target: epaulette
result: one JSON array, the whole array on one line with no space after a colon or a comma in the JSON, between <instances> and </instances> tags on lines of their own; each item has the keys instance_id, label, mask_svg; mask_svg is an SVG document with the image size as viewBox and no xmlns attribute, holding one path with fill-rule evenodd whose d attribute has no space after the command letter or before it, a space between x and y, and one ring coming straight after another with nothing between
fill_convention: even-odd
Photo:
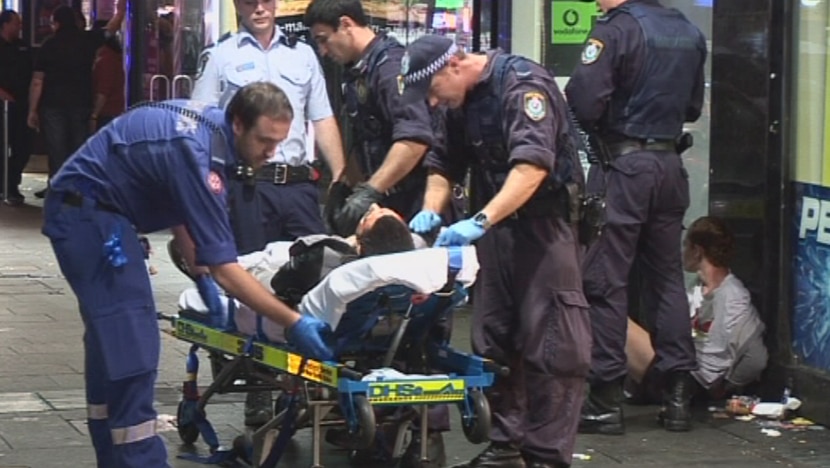
<instances>
[{"instance_id":1,"label":"epaulette","mask_svg":"<svg viewBox=\"0 0 830 468\"><path fill-rule=\"evenodd\" d=\"M616 8L615 8L603 15L597 18L597 23L607 23L613 19L616 16L621 13L627 13L628 11L625 5L622 5Z\"/></svg>"},{"instance_id":2,"label":"epaulette","mask_svg":"<svg viewBox=\"0 0 830 468\"><path fill-rule=\"evenodd\" d=\"M228 39L232 37L234 35L229 31L220 36L220 37L217 42L217 44L219 44Z\"/></svg>"}]
</instances>

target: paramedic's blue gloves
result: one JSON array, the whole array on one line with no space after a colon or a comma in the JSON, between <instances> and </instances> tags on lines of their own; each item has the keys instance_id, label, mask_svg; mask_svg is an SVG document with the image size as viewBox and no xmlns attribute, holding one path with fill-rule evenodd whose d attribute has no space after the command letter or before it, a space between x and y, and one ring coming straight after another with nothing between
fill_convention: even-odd
<instances>
[{"instance_id":1,"label":"paramedic's blue gloves","mask_svg":"<svg viewBox=\"0 0 830 468\"><path fill-rule=\"evenodd\" d=\"M330 326L326 323L312 316L304 315L296 323L287 330L286 336L288 340L303 356L318 360L329 361L334 360L334 355L332 351L325 342L323 336L332 333Z\"/></svg>"},{"instance_id":2,"label":"paramedic's blue gloves","mask_svg":"<svg viewBox=\"0 0 830 468\"><path fill-rule=\"evenodd\" d=\"M440 227L442 222L441 217L436 213L430 210L422 210L413 217L409 224L410 230L418 234L427 234Z\"/></svg>"},{"instance_id":3,"label":"paramedic's blue gloves","mask_svg":"<svg viewBox=\"0 0 830 468\"><path fill-rule=\"evenodd\" d=\"M226 325L226 313L221 301L219 289L217 285L211 276L207 274L203 274L195 277L195 282L201 298L208 309L210 320L210 325L213 327L224 328Z\"/></svg>"},{"instance_id":4,"label":"paramedic's blue gloves","mask_svg":"<svg viewBox=\"0 0 830 468\"><path fill-rule=\"evenodd\" d=\"M453 224L443 231L438 237L434 245L438 247L469 245L484 235L485 231L485 227L472 219L466 219Z\"/></svg>"}]
</instances>

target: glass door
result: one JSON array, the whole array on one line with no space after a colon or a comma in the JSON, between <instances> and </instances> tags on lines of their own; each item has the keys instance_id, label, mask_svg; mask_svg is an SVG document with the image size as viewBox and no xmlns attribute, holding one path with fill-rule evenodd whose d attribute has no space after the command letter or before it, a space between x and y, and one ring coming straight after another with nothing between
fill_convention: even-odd
<instances>
[{"instance_id":1,"label":"glass door","mask_svg":"<svg viewBox=\"0 0 830 468\"><path fill-rule=\"evenodd\" d=\"M205 45L213 41L211 32L217 19L215 3L210 0L138 0L131 3L131 13L125 39L125 63L128 79L128 96L130 105L144 101L156 101L190 97L194 77L197 71L198 58Z\"/></svg>"}]
</instances>

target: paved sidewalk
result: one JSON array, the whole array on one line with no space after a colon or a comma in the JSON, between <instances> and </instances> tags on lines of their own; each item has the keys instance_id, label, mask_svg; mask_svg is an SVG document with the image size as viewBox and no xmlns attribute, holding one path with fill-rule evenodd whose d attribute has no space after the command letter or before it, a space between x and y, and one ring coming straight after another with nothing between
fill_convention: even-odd
<instances>
[{"instance_id":1,"label":"paved sidewalk","mask_svg":"<svg viewBox=\"0 0 830 468\"><path fill-rule=\"evenodd\" d=\"M86 433L83 382L82 328L74 297L61 277L47 240L39 233L41 210L32 193L45 185L44 177L27 175L24 184L27 205L19 207L0 206L0 468L21 468L94 467L94 456ZM628 408L628 433L621 437L584 436L579 438L576 451L583 460L575 460L574 467L599 468L620 466L769 468L776 467L830 467L830 431L781 431L781 437L764 436L756 423L714 419L707 413L700 414L693 431L685 434L670 434L656 427L654 420L656 407ZM195 448L182 447L171 421L178 403L187 345L162 334L163 347L157 387L157 405L172 467L195 467L200 465L178 459L178 454L191 449L206 454L206 447L198 442ZM159 310L173 312L179 293L189 283L165 257L166 234L153 234L150 239L157 253L150 261L160 272L152 279ZM228 445L242 430L242 397L238 395L219 396L207 409L223 443ZM299 432L281 467L301 467L310 465L310 430ZM459 429L447 435L449 463L460 462L476 454L482 447L468 444ZM468 349L469 313L460 310L456 319L456 346ZM347 466L344 453L326 448L324 463L330 467ZM458 427L457 412L453 411L454 427ZM203 372L201 383L207 384Z\"/></svg>"}]
</instances>

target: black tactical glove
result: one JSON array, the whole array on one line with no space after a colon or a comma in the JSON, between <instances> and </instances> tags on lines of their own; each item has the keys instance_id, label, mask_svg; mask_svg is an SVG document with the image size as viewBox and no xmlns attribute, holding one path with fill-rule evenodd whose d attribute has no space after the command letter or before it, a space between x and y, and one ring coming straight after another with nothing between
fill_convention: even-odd
<instances>
[{"instance_id":1,"label":"black tactical glove","mask_svg":"<svg viewBox=\"0 0 830 468\"><path fill-rule=\"evenodd\" d=\"M378 203L383 199L384 195L365 183L356 186L351 196L349 196L341 211L335 214L334 225L336 233L342 237L347 237L355 233L358 224L373 203Z\"/></svg>"},{"instance_id":2,"label":"black tactical glove","mask_svg":"<svg viewBox=\"0 0 830 468\"><path fill-rule=\"evenodd\" d=\"M352 188L343 182L337 181L332 184L329 189L326 203L324 209L323 217L329 233L338 234L337 226L336 222L337 216L344 207L348 198L352 193Z\"/></svg>"}]
</instances>

